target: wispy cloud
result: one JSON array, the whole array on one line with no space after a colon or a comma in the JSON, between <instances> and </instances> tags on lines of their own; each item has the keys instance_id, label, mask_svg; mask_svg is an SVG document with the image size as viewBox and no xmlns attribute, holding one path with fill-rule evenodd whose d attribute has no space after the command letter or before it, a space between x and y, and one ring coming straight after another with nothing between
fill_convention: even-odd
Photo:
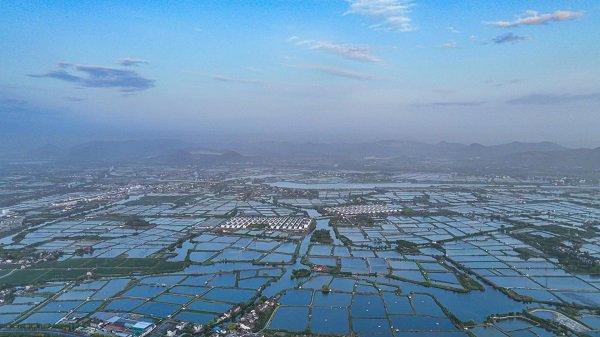
<instances>
[{"instance_id":1,"label":"wispy cloud","mask_svg":"<svg viewBox=\"0 0 600 337\"><path fill-rule=\"evenodd\" d=\"M323 52L339 56L351 60L363 62L380 62L381 59L372 54L370 46L341 43L337 43L321 40L302 40L295 36L293 36L287 40L295 44L295 45L305 47L309 49Z\"/></svg>"},{"instance_id":2,"label":"wispy cloud","mask_svg":"<svg viewBox=\"0 0 600 337\"><path fill-rule=\"evenodd\" d=\"M83 98L71 96L67 96L62 98L68 101L75 102L81 102L86 100Z\"/></svg>"},{"instance_id":3,"label":"wispy cloud","mask_svg":"<svg viewBox=\"0 0 600 337\"><path fill-rule=\"evenodd\" d=\"M542 105L561 104L576 103L593 102L600 103L600 91L595 93L583 94L536 94L528 95L512 99L507 101L506 103L516 105Z\"/></svg>"},{"instance_id":4,"label":"wispy cloud","mask_svg":"<svg viewBox=\"0 0 600 337\"><path fill-rule=\"evenodd\" d=\"M476 45L483 45L487 44L487 41L485 41L474 35L470 35L469 38L469 42Z\"/></svg>"},{"instance_id":5,"label":"wispy cloud","mask_svg":"<svg viewBox=\"0 0 600 337\"><path fill-rule=\"evenodd\" d=\"M250 66L246 66L244 67L243 68L243 69L251 72L258 73L262 72L263 70L260 68Z\"/></svg>"},{"instance_id":6,"label":"wispy cloud","mask_svg":"<svg viewBox=\"0 0 600 337\"><path fill-rule=\"evenodd\" d=\"M513 79L506 81L504 81L488 80L483 83L490 85L494 87L503 87L505 86L517 84L523 82L522 80L517 78L518 79Z\"/></svg>"},{"instance_id":7,"label":"wispy cloud","mask_svg":"<svg viewBox=\"0 0 600 337\"><path fill-rule=\"evenodd\" d=\"M341 68L322 65L287 65L290 67L301 69L313 70L318 72L333 76L338 77L346 78L356 80L370 80L374 78L372 76L360 73L354 71Z\"/></svg>"},{"instance_id":8,"label":"wispy cloud","mask_svg":"<svg viewBox=\"0 0 600 337\"><path fill-rule=\"evenodd\" d=\"M145 78L135 71L127 69L121 69L101 66L81 65L75 65L67 63L59 63L56 69L43 74L31 74L27 76L38 78L50 78L72 83L77 84L83 87L100 88L114 88L118 89L122 92L131 92L147 90L154 87L154 80Z\"/></svg>"},{"instance_id":9,"label":"wispy cloud","mask_svg":"<svg viewBox=\"0 0 600 337\"><path fill-rule=\"evenodd\" d=\"M213 80L223 82L243 83L246 84L262 84L263 82L259 80L253 79L238 78L225 76L217 75L213 75L212 78Z\"/></svg>"},{"instance_id":10,"label":"wispy cloud","mask_svg":"<svg viewBox=\"0 0 600 337\"><path fill-rule=\"evenodd\" d=\"M131 66L136 66L144 64L148 64L148 61L140 59L132 58L124 58L118 62L120 65L128 67Z\"/></svg>"},{"instance_id":11,"label":"wispy cloud","mask_svg":"<svg viewBox=\"0 0 600 337\"><path fill-rule=\"evenodd\" d=\"M503 34L497 36L492 39L492 42L496 44L515 43L526 41L530 39L530 37L517 35L511 32Z\"/></svg>"},{"instance_id":12,"label":"wispy cloud","mask_svg":"<svg viewBox=\"0 0 600 337\"><path fill-rule=\"evenodd\" d=\"M28 102L24 100L21 99L11 98L0 97L0 113L11 112L17 112L21 111L26 108L27 108L28 104Z\"/></svg>"},{"instance_id":13,"label":"wispy cloud","mask_svg":"<svg viewBox=\"0 0 600 337\"><path fill-rule=\"evenodd\" d=\"M464 108L475 107L483 105L489 103L485 101L466 100L464 101L433 101L417 103L411 104L411 106L419 108L432 108L430 107L439 108L450 108L454 107L458 108L462 107Z\"/></svg>"},{"instance_id":14,"label":"wispy cloud","mask_svg":"<svg viewBox=\"0 0 600 337\"><path fill-rule=\"evenodd\" d=\"M440 46L444 49L454 49L458 48L458 45L454 42L447 42L449 43L445 43Z\"/></svg>"},{"instance_id":15,"label":"wispy cloud","mask_svg":"<svg viewBox=\"0 0 600 337\"><path fill-rule=\"evenodd\" d=\"M562 10L558 10L552 13L541 13L533 10L529 10L512 21L508 20L503 20L487 23L491 25L502 28L510 28L522 26L540 25L555 22L567 21L576 19L584 15L584 13L579 11Z\"/></svg>"},{"instance_id":16,"label":"wispy cloud","mask_svg":"<svg viewBox=\"0 0 600 337\"><path fill-rule=\"evenodd\" d=\"M377 22L369 27L376 29L382 29L392 31L409 32L415 29L409 16L412 5L412 1L391 0L348 0L349 8L345 14L355 14L365 16Z\"/></svg>"},{"instance_id":17,"label":"wispy cloud","mask_svg":"<svg viewBox=\"0 0 600 337\"><path fill-rule=\"evenodd\" d=\"M481 101L444 101L442 102L434 102L427 105L433 106L446 107L466 107L479 106L485 104L485 102Z\"/></svg>"},{"instance_id":18,"label":"wispy cloud","mask_svg":"<svg viewBox=\"0 0 600 337\"><path fill-rule=\"evenodd\" d=\"M452 33L456 34L460 34L460 31L454 27L453 26L449 26L448 28L447 26L447 30Z\"/></svg>"}]
</instances>

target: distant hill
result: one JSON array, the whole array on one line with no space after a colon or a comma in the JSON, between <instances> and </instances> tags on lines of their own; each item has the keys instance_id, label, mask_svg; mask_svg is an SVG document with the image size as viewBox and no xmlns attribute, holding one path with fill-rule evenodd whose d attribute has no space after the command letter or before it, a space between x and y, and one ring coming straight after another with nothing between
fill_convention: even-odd
<instances>
[{"instance_id":1,"label":"distant hill","mask_svg":"<svg viewBox=\"0 0 600 337\"><path fill-rule=\"evenodd\" d=\"M243 161L247 158L236 151L221 151L204 148L192 143L168 139L151 139L149 140L105 141L86 142L68 149L64 155L58 157L59 161L65 162L90 163L139 163L173 165L211 164Z\"/></svg>"},{"instance_id":2,"label":"distant hill","mask_svg":"<svg viewBox=\"0 0 600 337\"><path fill-rule=\"evenodd\" d=\"M92 163L138 163L168 165L196 165L200 166L239 163L257 163L272 164L282 162L297 164L337 165L359 167L366 165L371 167L390 168L444 170L460 170L482 172L558 173L587 173L600 174L600 148L592 149L572 149L550 142L529 143L517 142L488 146L476 143L466 144L443 142L432 144L411 141L389 140L355 143L317 143L265 142L228 144L226 149L210 148L198 144L170 139L151 139L145 140L111 141L96 141L84 143L65 149L49 144L28 153L28 157L67 163L78 163L84 165Z\"/></svg>"},{"instance_id":3,"label":"distant hill","mask_svg":"<svg viewBox=\"0 0 600 337\"><path fill-rule=\"evenodd\" d=\"M326 156L332 158L350 158L354 159L363 158L391 158L396 157L430 159L464 159L476 157L489 157L493 158L511 154L536 151L558 151L567 149L557 144L549 142L533 143L514 142L506 144L487 146L475 143L468 145L457 143L442 142L435 144L407 141L385 140L376 142L360 143L280 143L272 142L241 145L241 151L257 155L274 156L313 157Z\"/></svg>"},{"instance_id":4,"label":"distant hill","mask_svg":"<svg viewBox=\"0 0 600 337\"><path fill-rule=\"evenodd\" d=\"M73 147L68 150L63 158L64 160L83 161L106 162L137 161L181 149L191 145L191 144L179 140L161 139L153 139L149 140L106 141L97 141L87 142Z\"/></svg>"},{"instance_id":5,"label":"distant hill","mask_svg":"<svg viewBox=\"0 0 600 337\"><path fill-rule=\"evenodd\" d=\"M53 159L59 157L64 154L64 149L58 146L51 144L45 144L45 145L35 148L27 154L29 157L41 159Z\"/></svg>"},{"instance_id":6,"label":"distant hill","mask_svg":"<svg viewBox=\"0 0 600 337\"><path fill-rule=\"evenodd\" d=\"M237 163L249 161L252 159L242 155L234 151L216 152L198 152L180 149L176 151L150 158L145 162L166 165L197 165L201 166L218 164Z\"/></svg>"},{"instance_id":7,"label":"distant hill","mask_svg":"<svg viewBox=\"0 0 600 337\"><path fill-rule=\"evenodd\" d=\"M328 161L338 163L351 161L355 164L373 162L370 166L383 168L403 167L401 168L464 170L480 173L485 172L507 172L523 174L550 173L587 173L600 174L600 158L598 158L599 149L570 149L551 142L539 142L535 143L517 142L488 146L476 143L467 145L458 143L441 142L436 144L395 140L385 140L374 142L352 143L279 143L275 142L239 144L240 151L258 156L308 162L312 160Z\"/></svg>"},{"instance_id":8,"label":"distant hill","mask_svg":"<svg viewBox=\"0 0 600 337\"><path fill-rule=\"evenodd\" d=\"M593 149L576 149L552 151L534 151L515 153L495 159L495 164L504 168L518 168L524 170L539 170L543 168L544 171L558 173L572 171L600 171L600 147Z\"/></svg>"}]
</instances>

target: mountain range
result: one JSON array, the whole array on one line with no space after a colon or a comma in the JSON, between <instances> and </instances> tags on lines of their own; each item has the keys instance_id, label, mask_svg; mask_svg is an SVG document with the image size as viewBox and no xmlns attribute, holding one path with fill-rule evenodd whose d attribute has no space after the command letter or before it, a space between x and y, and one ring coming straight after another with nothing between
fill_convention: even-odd
<instances>
[{"instance_id":1,"label":"mountain range","mask_svg":"<svg viewBox=\"0 0 600 337\"><path fill-rule=\"evenodd\" d=\"M481 171L496 171L564 174L573 173L597 174L600 170L600 148L568 148L552 142L539 142L535 143L517 142L488 146L476 143L466 144L443 142L432 144L410 141L390 140L356 143L319 143L263 142L233 143L225 145L209 147L194 143L170 139L148 139L144 140L110 141L92 141L66 148L62 148L49 144L26 153L23 157L61 162L82 163L105 163L109 164L124 163L179 165L213 165L237 163L242 164L266 164L275 162L293 164L307 164L359 166L364 165L377 167Z\"/></svg>"}]
</instances>

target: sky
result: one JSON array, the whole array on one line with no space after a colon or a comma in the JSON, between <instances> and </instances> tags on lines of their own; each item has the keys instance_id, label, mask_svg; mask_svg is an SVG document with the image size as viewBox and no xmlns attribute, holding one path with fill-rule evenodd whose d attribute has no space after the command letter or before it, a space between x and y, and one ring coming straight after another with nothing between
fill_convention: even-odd
<instances>
[{"instance_id":1,"label":"sky","mask_svg":"<svg viewBox=\"0 0 600 337\"><path fill-rule=\"evenodd\" d=\"M66 139L155 136L204 140L209 139L312 141L368 141L386 139L494 144L513 141L553 141L569 146L600 147L600 1L417 1L387 0L215 1L0 1L0 132L6 137L28 137L51 143Z\"/></svg>"}]
</instances>

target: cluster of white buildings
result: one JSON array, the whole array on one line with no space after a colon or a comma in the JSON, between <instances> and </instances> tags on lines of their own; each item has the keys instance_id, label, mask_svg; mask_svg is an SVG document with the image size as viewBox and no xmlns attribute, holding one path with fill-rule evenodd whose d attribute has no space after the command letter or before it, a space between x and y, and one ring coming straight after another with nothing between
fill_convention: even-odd
<instances>
[{"instance_id":1,"label":"cluster of white buildings","mask_svg":"<svg viewBox=\"0 0 600 337\"><path fill-rule=\"evenodd\" d=\"M380 204L373 204L369 205L354 205L331 207L325 208L326 213L331 213L343 216L351 216L363 214L387 214L396 213L402 211L402 207L389 207L388 205Z\"/></svg>"},{"instance_id":2,"label":"cluster of white buildings","mask_svg":"<svg viewBox=\"0 0 600 337\"><path fill-rule=\"evenodd\" d=\"M296 231L305 231L309 229L312 219L305 217L298 217L291 216L287 217L235 217L231 218L219 226L222 228L229 229L237 229L257 227L264 226L265 229L273 230Z\"/></svg>"}]
</instances>

